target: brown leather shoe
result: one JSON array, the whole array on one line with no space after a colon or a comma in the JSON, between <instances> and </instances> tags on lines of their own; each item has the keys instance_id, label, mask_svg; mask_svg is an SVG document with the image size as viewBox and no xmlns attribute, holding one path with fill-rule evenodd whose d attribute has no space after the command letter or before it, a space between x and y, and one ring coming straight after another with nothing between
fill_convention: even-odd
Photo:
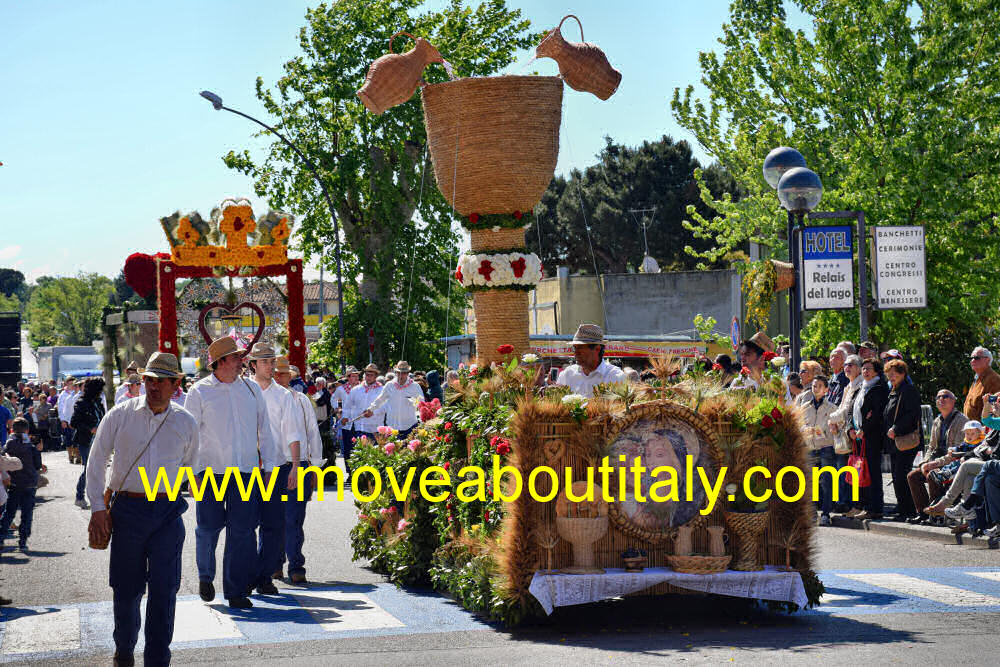
<instances>
[{"instance_id":1,"label":"brown leather shoe","mask_svg":"<svg viewBox=\"0 0 1000 667\"><path fill-rule=\"evenodd\" d=\"M291 582L295 584L304 584L308 582L304 573L293 573L290 578Z\"/></svg>"},{"instance_id":2,"label":"brown leather shoe","mask_svg":"<svg viewBox=\"0 0 1000 667\"><path fill-rule=\"evenodd\" d=\"M280 569L271 574L271 579L274 580L282 580L284 577L283 570Z\"/></svg>"}]
</instances>

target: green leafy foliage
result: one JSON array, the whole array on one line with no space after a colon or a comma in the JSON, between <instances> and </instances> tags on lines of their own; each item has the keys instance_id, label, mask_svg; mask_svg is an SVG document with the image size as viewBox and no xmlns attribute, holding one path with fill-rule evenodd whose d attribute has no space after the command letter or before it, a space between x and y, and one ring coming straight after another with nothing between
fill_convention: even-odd
<instances>
[{"instance_id":1,"label":"green leafy foliage","mask_svg":"<svg viewBox=\"0 0 1000 667\"><path fill-rule=\"evenodd\" d=\"M49 345L90 345L98 337L102 311L112 298L114 288L111 280L96 273L81 274L75 277L39 277L26 308L30 344L35 347Z\"/></svg>"},{"instance_id":2,"label":"green leafy foliage","mask_svg":"<svg viewBox=\"0 0 1000 667\"><path fill-rule=\"evenodd\" d=\"M664 136L658 140L633 147L616 144L608 137L595 165L582 171L574 170L568 179L558 175L552 182L536 208L535 228L527 231L528 248L540 256L545 267L568 266L572 272L594 273L594 254L601 273L623 273L638 269L644 257L643 224L650 252L663 270L683 270L695 268L696 261L684 252L684 246L692 241L681 224L690 205L707 215L709 210L700 199L693 172L700 167L687 142ZM704 171L709 190L716 196L735 191L735 183L723 169L713 166ZM703 251L710 246L698 240L695 245ZM656 207L654 212L633 212Z\"/></svg>"},{"instance_id":3,"label":"green leafy foliage","mask_svg":"<svg viewBox=\"0 0 1000 667\"><path fill-rule=\"evenodd\" d=\"M714 196L703 174L696 174L703 202L715 211L710 216L691 206L685 224L696 240L708 242L708 250L690 249L706 266L750 240L768 246L775 256L786 255L786 215L760 173L763 159L774 146L795 146L824 181L822 210L864 210L869 225L922 225L926 226L929 308L873 313L870 336L878 343L903 350L924 397L943 385L957 391L968 382L969 370L958 361L979 342L995 342L1000 285L979 267L995 265L1000 257L995 218L1000 206L1000 101L1000 39L992 28L998 15L991 0L913 2L905 0L799 0L793 3L811 24L811 31L791 29L781 3L737 0L731 4L729 21L723 26L720 51L698 54L707 99L696 98L693 86L676 90L671 106L676 120L733 175L744 197ZM858 314L824 311L811 318L804 334L804 353L824 355L841 339L858 339Z\"/></svg>"}]
</instances>

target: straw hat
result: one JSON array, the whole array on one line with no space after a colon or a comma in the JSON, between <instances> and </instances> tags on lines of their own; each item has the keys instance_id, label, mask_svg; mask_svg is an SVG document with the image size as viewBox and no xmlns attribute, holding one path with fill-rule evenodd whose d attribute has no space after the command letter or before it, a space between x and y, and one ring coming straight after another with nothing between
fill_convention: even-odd
<instances>
[{"instance_id":1,"label":"straw hat","mask_svg":"<svg viewBox=\"0 0 1000 667\"><path fill-rule=\"evenodd\" d=\"M373 363L369 363L364 369L364 372L374 372L377 374L380 372L378 366Z\"/></svg>"},{"instance_id":2,"label":"straw hat","mask_svg":"<svg viewBox=\"0 0 1000 667\"><path fill-rule=\"evenodd\" d=\"M240 351L233 339L227 336L223 336L210 344L208 351L209 366L213 368L220 359L233 354L240 354Z\"/></svg>"},{"instance_id":3,"label":"straw hat","mask_svg":"<svg viewBox=\"0 0 1000 667\"><path fill-rule=\"evenodd\" d=\"M174 354L156 351L152 354L147 362L146 367L141 374L146 377L171 378L178 378L181 374L181 370L177 358Z\"/></svg>"},{"instance_id":4,"label":"straw hat","mask_svg":"<svg viewBox=\"0 0 1000 667\"><path fill-rule=\"evenodd\" d=\"M140 377L137 373L133 373L128 376L127 380L127 384L141 384L142 382Z\"/></svg>"},{"instance_id":5,"label":"straw hat","mask_svg":"<svg viewBox=\"0 0 1000 667\"><path fill-rule=\"evenodd\" d=\"M352 374L359 374L359 371L353 366L348 366L346 369L345 374L346 376L350 376Z\"/></svg>"},{"instance_id":6,"label":"straw hat","mask_svg":"<svg viewBox=\"0 0 1000 667\"><path fill-rule=\"evenodd\" d=\"M128 365L125 370L130 373L143 372L136 361L132 360Z\"/></svg>"},{"instance_id":7,"label":"straw hat","mask_svg":"<svg viewBox=\"0 0 1000 667\"><path fill-rule=\"evenodd\" d=\"M291 368L288 357L283 355L276 357L275 369L274 369L276 373L281 373L286 372L291 373Z\"/></svg>"},{"instance_id":8,"label":"straw hat","mask_svg":"<svg viewBox=\"0 0 1000 667\"><path fill-rule=\"evenodd\" d=\"M749 342L766 352L774 352L774 343L770 337L763 332L758 332L745 341L744 339L744 343Z\"/></svg>"},{"instance_id":9,"label":"straw hat","mask_svg":"<svg viewBox=\"0 0 1000 667\"><path fill-rule=\"evenodd\" d=\"M396 365L394 368L395 371L400 372L404 372L408 373L412 370L408 362L401 360Z\"/></svg>"},{"instance_id":10,"label":"straw hat","mask_svg":"<svg viewBox=\"0 0 1000 667\"><path fill-rule=\"evenodd\" d=\"M600 326L593 324L580 324L574 336L571 345L601 345L605 344L603 331Z\"/></svg>"},{"instance_id":11,"label":"straw hat","mask_svg":"<svg viewBox=\"0 0 1000 667\"><path fill-rule=\"evenodd\" d=\"M273 347L267 343L259 342L254 344L248 356L248 360L256 360L273 359L278 356Z\"/></svg>"}]
</instances>

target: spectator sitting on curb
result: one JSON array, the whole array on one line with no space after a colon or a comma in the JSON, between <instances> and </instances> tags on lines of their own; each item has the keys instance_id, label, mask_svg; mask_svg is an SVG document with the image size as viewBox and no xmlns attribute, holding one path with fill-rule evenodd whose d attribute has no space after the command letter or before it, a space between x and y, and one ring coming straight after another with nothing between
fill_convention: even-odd
<instances>
[{"instance_id":1,"label":"spectator sitting on curb","mask_svg":"<svg viewBox=\"0 0 1000 667\"><path fill-rule=\"evenodd\" d=\"M943 516L944 508L952 504L955 499L943 506L941 501L930 507L930 499L939 497L944 490L937 484L936 477L928 477L929 473L942 465L949 449L959 446L964 438L963 428L969 419L960 411L956 409L956 398L950 390L942 389L937 392L936 404L940 413L933 422L930 439L923 450L921 466L908 474L907 479L918 515L910 523L924 523L932 516Z\"/></svg>"}]
</instances>

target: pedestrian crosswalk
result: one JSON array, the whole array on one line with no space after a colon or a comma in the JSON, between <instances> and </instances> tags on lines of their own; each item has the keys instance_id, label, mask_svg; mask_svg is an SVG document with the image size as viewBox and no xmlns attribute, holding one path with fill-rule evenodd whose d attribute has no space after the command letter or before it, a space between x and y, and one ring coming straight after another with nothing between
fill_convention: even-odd
<instances>
[{"instance_id":1,"label":"pedestrian crosswalk","mask_svg":"<svg viewBox=\"0 0 1000 667\"><path fill-rule=\"evenodd\" d=\"M389 584L372 585L316 586L281 589L279 596L254 597L254 609L232 612L221 600L207 605L196 596L184 596L178 599L172 649L248 644L258 644L396 634L433 633L485 629L489 627L441 596L404 592ZM110 601L72 605L5 608L0 613L0 663L80 658L113 652L113 615ZM143 641L141 632L136 654L141 654Z\"/></svg>"},{"instance_id":2,"label":"pedestrian crosswalk","mask_svg":"<svg viewBox=\"0 0 1000 667\"><path fill-rule=\"evenodd\" d=\"M921 568L917 569L830 571L820 573L826 592L820 605L806 613L844 616L855 615L901 613L939 613L1000 612L1000 570L969 568Z\"/></svg>"},{"instance_id":3,"label":"pedestrian crosswalk","mask_svg":"<svg viewBox=\"0 0 1000 667\"><path fill-rule=\"evenodd\" d=\"M490 627L439 595L403 591L390 584L371 585L316 585L282 588L279 596L255 597L253 610L231 611L221 600L207 605L196 596L182 596L177 603L173 649L290 642L368 636L484 630ZM856 616L904 613L1000 613L1000 569L976 568L929 568L921 569L827 571L819 574L827 590L820 606L802 613L829 616ZM111 602L7 608L0 611L0 663L40 662L109 654L113 651ZM140 633L136 654L141 653L143 641Z\"/></svg>"}]
</instances>

